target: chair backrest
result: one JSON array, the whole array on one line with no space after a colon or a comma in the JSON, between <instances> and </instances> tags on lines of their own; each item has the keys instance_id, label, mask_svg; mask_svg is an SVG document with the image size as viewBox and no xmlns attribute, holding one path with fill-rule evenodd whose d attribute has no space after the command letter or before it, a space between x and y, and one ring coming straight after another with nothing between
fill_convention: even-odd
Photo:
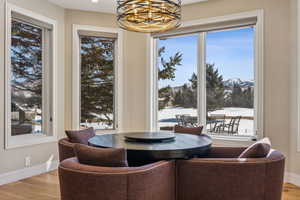
<instances>
[{"instance_id":1,"label":"chair backrest","mask_svg":"<svg viewBox=\"0 0 300 200\"><path fill-rule=\"evenodd\" d=\"M241 121L242 116L237 116L233 118L233 123L232 124L233 128L232 126L233 132L237 133L239 129L240 119Z\"/></svg>"},{"instance_id":2,"label":"chair backrest","mask_svg":"<svg viewBox=\"0 0 300 200\"><path fill-rule=\"evenodd\" d=\"M183 121L182 120L181 115L175 115L178 125L182 126L183 125Z\"/></svg>"},{"instance_id":3,"label":"chair backrest","mask_svg":"<svg viewBox=\"0 0 300 200\"><path fill-rule=\"evenodd\" d=\"M242 116L238 116L236 122L236 123L238 126L241 120Z\"/></svg>"},{"instance_id":4,"label":"chair backrest","mask_svg":"<svg viewBox=\"0 0 300 200\"><path fill-rule=\"evenodd\" d=\"M183 124L183 126L187 126L190 122L190 115L188 115L184 114L186 115L181 115L181 119Z\"/></svg>"},{"instance_id":5,"label":"chair backrest","mask_svg":"<svg viewBox=\"0 0 300 200\"><path fill-rule=\"evenodd\" d=\"M235 122L236 118L235 115L234 117L231 117L230 120L229 125L233 126Z\"/></svg>"},{"instance_id":6,"label":"chair backrest","mask_svg":"<svg viewBox=\"0 0 300 200\"><path fill-rule=\"evenodd\" d=\"M187 127L175 125L174 128L174 132L177 133L182 133L196 135L201 135L203 130L203 126L193 127Z\"/></svg>"},{"instance_id":7,"label":"chair backrest","mask_svg":"<svg viewBox=\"0 0 300 200\"><path fill-rule=\"evenodd\" d=\"M61 192L61 200L80 200L95 199L108 200L112 199L121 200L175 200L175 162L171 161L163 161L140 167L136 167L132 168L128 167L122 168L115 168L101 167L79 164L76 158L70 158L62 162L59 167L59 176Z\"/></svg>"}]
</instances>

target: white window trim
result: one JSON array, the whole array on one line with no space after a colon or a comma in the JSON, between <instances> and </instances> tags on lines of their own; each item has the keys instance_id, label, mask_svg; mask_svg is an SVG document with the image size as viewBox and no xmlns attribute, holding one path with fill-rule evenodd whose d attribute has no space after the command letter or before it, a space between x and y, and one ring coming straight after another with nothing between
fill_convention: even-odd
<instances>
[{"instance_id":1,"label":"white window trim","mask_svg":"<svg viewBox=\"0 0 300 200\"><path fill-rule=\"evenodd\" d=\"M115 117L116 129L112 130L97 130L96 132L97 134L112 133L116 133L122 131L122 102L123 97L122 88L123 83L122 79L123 69L122 64L123 66L123 30L118 28L96 27L98 26L83 25L73 24L73 29L72 64L73 75L72 86L72 129L77 130L80 128L80 109L79 111L80 105L80 58L79 54L80 50L80 40L78 32L80 31L87 31L107 33L114 33L118 34L116 46L116 50L117 54L115 64L115 101L116 99L115 107L116 105L115 112Z\"/></svg>"},{"instance_id":2,"label":"white window trim","mask_svg":"<svg viewBox=\"0 0 300 200\"><path fill-rule=\"evenodd\" d=\"M57 22L52 19L47 17L9 3L6 3L6 8L5 43L5 85L6 83L5 92L5 148L9 149L39 144L53 142L57 141L57 132L58 134L57 126L58 122L57 119L58 111L57 104L58 106L57 93L57 77L58 72L57 65ZM52 25L52 48L51 52L53 61L52 65L53 69L52 85L53 95L52 103L53 108L53 112L52 131L51 135L32 135L34 134L15 136L11 136L11 126L10 95L10 85L9 81L10 79L11 55L10 51L11 43L11 22L12 18L11 13L15 12L46 23Z\"/></svg>"},{"instance_id":3,"label":"white window trim","mask_svg":"<svg viewBox=\"0 0 300 200\"><path fill-rule=\"evenodd\" d=\"M297 57L297 91L298 95L297 100L298 107L297 128L298 131L297 136L297 151L300 152L300 118L300 56L299 58L300 54L300 13L299 15L300 9L300 2L299 0L297 1L297 5L298 17L297 15L298 20L298 24L297 43L298 56Z\"/></svg>"},{"instance_id":4,"label":"white window trim","mask_svg":"<svg viewBox=\"0 0 300 200\"><path fill-rule=\"evenodd\" d=\"M199 25L237 20L246 18L257 17L257 21L255 35L255 98L254 102L257 107L254 114L256 119L254 130L256 130L258 138L262 138L264 135L264 79L263 81L264 73L264 11L261 9L257 10L229 15L209 18L189 21L183 22L182 27L196 26ZM157 83L156 58L156 39L152 37L148 34L148 68L147 74L149 74L147 82L147 93L148 97L146 117L148 123L146 128L151 131L157 131L157 103L155 99L157 98ZM240 141L245 140L240 138L228 137L215 137L216 139L225 140L236 140ZM201 116L201 112L199 115L201 123L203 122L205 117ZM200 49L202 45L203 47L203 42L200 36ZM202 107L204 102L200 102L198 106ZM203 92L200 88L199 94L203 94L204 90ZM204 64L198 61L198 65L202 65ZM201 82L204 81L199 77ZM202 67L198 67L198 69ZM299 111L300 114L300 108ZM300 138L299 141L300 144Z\"/></svg>"}]
</instances>

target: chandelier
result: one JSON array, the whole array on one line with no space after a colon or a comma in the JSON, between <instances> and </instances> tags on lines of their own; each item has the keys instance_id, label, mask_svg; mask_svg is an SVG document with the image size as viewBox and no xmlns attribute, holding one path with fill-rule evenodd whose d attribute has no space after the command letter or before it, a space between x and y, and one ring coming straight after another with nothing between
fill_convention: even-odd
<instances>
[{"instance_id":1,"label":"chandelier","mask_svg":"<svg viewBox=\"0 0 300 200\"><path fill-rule=\"evenodd\" d=\"M126 30L132 31L139 32L149 33L162 32L176 28L180 25L181 17L181 0L118 0L117 15L117 20L120 27Z\"/></svg>"}]
</instances>

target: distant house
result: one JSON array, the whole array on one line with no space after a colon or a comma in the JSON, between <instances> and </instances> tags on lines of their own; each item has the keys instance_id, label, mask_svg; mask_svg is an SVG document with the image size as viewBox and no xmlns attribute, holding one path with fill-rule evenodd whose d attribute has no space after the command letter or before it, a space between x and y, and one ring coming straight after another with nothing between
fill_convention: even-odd
<instances>
[{"instance_id":1,"label":"distant house","mask_svg":"<svg viewBox=\"0 0 300 200\"><path fill-rule=\"evenodd\" d=\"M28 123L26 125L26 114L25 109L15 103L11 103L11 118L12 122L11 131L12 136L20 135L25 134L31 134L33 129L32 124Z\"/></svg>"},{"instance_id":2,"label":"distant house","mask_svg":"<svg viewBox=\"0 0 300 200\"><path fill-rule=\"evenodd\" d=\"M18 122L20 124L24 123L26 118L26 116L25 109L24 109L20 106L13 102L11 104L11 118L13 122Z\"/></svg>"}]
</instances>

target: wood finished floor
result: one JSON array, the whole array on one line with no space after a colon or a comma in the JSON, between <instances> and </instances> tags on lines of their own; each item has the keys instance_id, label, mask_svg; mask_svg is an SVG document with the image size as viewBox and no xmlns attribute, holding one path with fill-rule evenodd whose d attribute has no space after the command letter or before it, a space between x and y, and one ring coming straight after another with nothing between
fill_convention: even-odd
<instances>
[{"instance_id":1,"label":"wood finished floor","mask_svg":"<svg viewBox=\"0 0 300 200\"><path fill-rule=\"evenodd\" d=\"M48 173L26 179L13 183L1 186L0 187L0 199L3 200L59 200L60 198L59 192L58 175L57 171L53 171ZM283 200L300 200L300 188L290 184L285 184L283 196Z\"/></svg>"}]
</instances>

